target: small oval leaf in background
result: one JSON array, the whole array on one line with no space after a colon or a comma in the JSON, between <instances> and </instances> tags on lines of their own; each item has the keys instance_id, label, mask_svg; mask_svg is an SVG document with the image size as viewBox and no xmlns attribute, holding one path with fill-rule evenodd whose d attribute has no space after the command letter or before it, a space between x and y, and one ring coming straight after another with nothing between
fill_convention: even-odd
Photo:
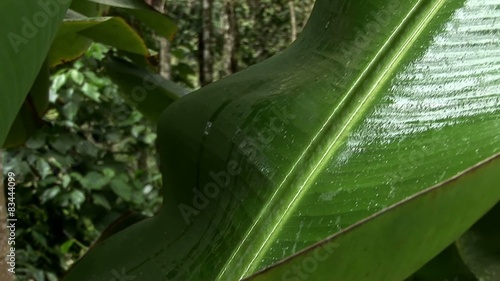
<instances>
[{"instance_id":1,"label":"small oval leaf in background","mask_svg":"<svg viewBox=\"0 0 500 281\"><path fill-rule=\"evenodd\" d=\"M113 192L121 198L126 201L130 201L132 197L133 188L132 187L125 179L121 178L115 178L110 181L110 186Z\"/></svg>"}]
</instances>

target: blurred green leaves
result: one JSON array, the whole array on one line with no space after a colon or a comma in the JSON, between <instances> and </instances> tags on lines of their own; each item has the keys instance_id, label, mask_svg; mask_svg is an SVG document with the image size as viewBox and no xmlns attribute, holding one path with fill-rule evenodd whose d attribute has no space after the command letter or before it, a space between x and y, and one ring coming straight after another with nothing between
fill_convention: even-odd
<instances>
[{"instance_id":1,"label":"blurred green leaves","mask_svg":"<svg viewBox=\"0 0 500 281\"><path fill-rule=\"evenodd\" d=\"M6 153L5 171L13 171L17 176L20 184L16 194L21 222L17 240L19 252L18 266L19 270L18 276L21 280L31 278L37 281L49 280L54 276L61 276L71 263L77 260L97 238L100 233L122 214L131 210L141 211L146 215L152 215L159 206L161 199L158 194L161 183L151 140L157 137L152 123L145 121L144 117L121 99L115 86L102 70L94 68L109 49L95 43L82 58L69 67L61 69L52 74L48 101L51 109L44 117L46 125L28 138L24 146L9 149Z\"/></svg>"},{"instance_id":2,"label":"blurred green leaves","mask_svg":"<svg viewBox=\"0 0 500 281\"><path fill-rule=\"evenodd\" d=\"M499 2L469 1L337 1L318 0L310 22L296 43L279 55L205 87L175 102L164 111L158 123L158 141L165 187L163 209L154 217L122 232L87 254L66 277L68 281L86 281L91 271L94 280L106 281L112 278L109 268L123 267L127 274L140 275L142 280L304 280L340 280L344 281L401 280L412 274L455 240L500 199L500 191L495 185L500 162L498 157L471 170L467 168L499 152L499 110L496 97L500 45L495 32L498 27L491 12ZM321 264L314 250L325 247L331 250L329 256L321 255ZM230 174L227 164L236 163L242 172ZM490 32L475 32L479 25ZM468 86L464 88L464 77L470 78Z\"/></svg>"}]
</instances>

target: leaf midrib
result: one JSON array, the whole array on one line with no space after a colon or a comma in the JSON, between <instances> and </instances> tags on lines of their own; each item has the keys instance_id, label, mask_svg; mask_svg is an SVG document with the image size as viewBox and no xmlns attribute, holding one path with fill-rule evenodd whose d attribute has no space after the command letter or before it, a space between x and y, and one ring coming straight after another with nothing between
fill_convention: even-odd
<instances>
[{"instance_id":1,"label":"leaf midrib","mask_svg":"<svg viewBox=\"0 0 500 281\"><path fill-rule=\"evenodd\" d=\"M252 260L241 274L240 279L244 278L250 272L256 269L257 263L270 245L268 241L275 235L276 231L289 217L297 205L296 202L304 195L309 183L315 180L333 154L338 151L339 147L348 136L349 129L359 122L365 111L369 108L370 102L375 98L381 87L388 80L385 75L395 68L415 41L446 1L439 0L431 4L426 0L419 0L412 8L390 36L347 91L343 98L335 108L314 137L276 189L242 239L218 275L216 280L222 280L227 269L234 266L235 258L256 227L262 220L277 201L282 199L278 196L284 187L289 185L291 180L297 172L297 168L305 165L300 165L314 155L317 147L321 147L326 138L329 144L322 156L305 175L300 178L302 182L299 192L295 194L283 213L256 252ZM344 112L352 112L339 128L332 134L328 132L339 115ZM382 71L371 78L372 82L368 91L360 91L362 82L377 70L377 65L383 65ZM417 23L410 23L417 17L422 17ZM385 59L385 55L391 52L395 53ZM415 26L409 31L405 31L411 25ZM394 52L394 46L398 47L398 52ZM406 38L403 34L409 34ZM355 98L355 102L350 101Z\"/></svg>"}]
</instances>

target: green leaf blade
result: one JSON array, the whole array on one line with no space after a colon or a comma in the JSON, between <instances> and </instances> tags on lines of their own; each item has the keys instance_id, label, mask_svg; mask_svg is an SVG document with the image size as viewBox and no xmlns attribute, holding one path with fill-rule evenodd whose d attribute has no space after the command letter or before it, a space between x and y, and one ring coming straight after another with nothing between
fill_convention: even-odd
<instances>
[{"instance_id":1,"label":"green leaf blade","mask_svg":"<svg viewBox=\"0 0 500 281\"><path fill-rule=\"evenodd\" d=\"M483 159L500 152L500 113L498 85L500 46L496 32L500 15L496 12L500 2L476 0L466 1L319 1L303 34L287 51L262 63L199 90L170 105L159 118L158 140L165 191L164 207L155 218L134 226L110 239L107 246L96 250L83 260L68 280L75 281L85 270L94 269L100 281L112 278L106 267L97 264L119 256L110 266L123 265L130 275L147 272L144 280L236 280L247 277L365 219L438 183L455 176ZM418 224L409 224L404 220L432 210L419 206L413 213L397 212L397 225L388 220L362 230L363 236L345 235L348 247L341 249L349 259L332 261L323 266L339 268L335 280L350 281L367 280L371 276L383 276L383 281L407 277L449 244L488 209L470 213L456 202L487 208L499 199L496 188L489 188L487 198L478 193L473 196L444 195L445 205L431 205L436 210L446 206L449 210L436 216L441 223L445 217L465 213L466 221L450 220L442 234L431 229L437 222L420 219ZM361 236L373 245L384 246L406 263L400 268L384 267L375 248L366 255L355 243ZM414 239L405 245L403 235L389 242L376 227L409 235L410 230L423 230L422 237L435 236L433 241ZM124 250L119 247L145 235L149 238L132 250ZM481 186L491 187L493 180L489 171ZM328 281L329 276L322 272L309 277ZM420 256L412 256L412 251L418 245ZM133 258L123 257L137 251ZM354 261L352 268L346 261Z\"/></svg>"},{"instance_id":2,"label":"green leaf blade","mask_svg":"<svg viewBox=\"0 0 500 281\"><path fill-rule=\"evenodd\" d=\"M0 10L10 12L1 19L0 26L0 61L6 65L13 67L0 77L0 111L3 115L0 119L0 144L4 143L8 132L29 90L41 67L59 26L71 1L44 1L40 2L25 0L18 1L9 0L0 2ZM41 6L39 3L46 4Z\"/></svg>"}]
</instances>

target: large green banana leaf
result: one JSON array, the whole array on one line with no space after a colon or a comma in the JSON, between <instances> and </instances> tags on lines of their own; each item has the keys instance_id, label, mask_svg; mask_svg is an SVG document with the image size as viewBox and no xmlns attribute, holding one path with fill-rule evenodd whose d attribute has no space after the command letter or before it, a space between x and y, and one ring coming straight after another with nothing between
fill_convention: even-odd
<instances>
[{"instance_id":1,"label":"large green banana leaf","mask_svg":"<svg viewBox=\"0 0 500 281\"><path fill-rule=\"evenodd\" d=\"M0 18L0 58L3 68L0 78L0 146L4 143L10 128L38 73L44 61L62 19L72 0L42 0L38 1L28 0L1 0L0 5L0 10L3 14Z\"/></svg>"},{"instance_id":2,"label":"large green banana leaf","mask_svg":"<svg viewBox=\"0 0 500 281\"><path fill-rule=\"evenodd\" d=\"M49 105L49 94L50 82L49 78L50 74L49 66L47 60L45 60L24 102L13 123L5 141L2 147L14 147L22 145L28 140L30 136L37 132L45 123L42 118L48 109Z\"/></svg>"},{"instance_id":3,"label":"large green banana leaf","mask_svg":"<svg viewBox=\"0 0 500 281\"><path fill-rule=\"evenodd\" d=\"M407 0L340 1L318 0L303 34L288 50L266 61L186 96L169 106L159 119L158 138L164 186L164 205L157 216L134 225L106 240L75 265L65 280L72 281L88 280L99 281L116 279L153 281L168 280L237 280L251 275L274 264L399 202L453 176L500 151L500 0ZM453 241L498 200L498 161L482 174L475 194L468 182L438 196L447 212L439 215L424 209L419 217L405 211L392 213L400 221L413 220L404 224L371 221L361 226L364 236L352 230L344 233L353 249L341 249L348 259L331 259L321 268L344 269L333 276L325 270L310 273L311 280L359 281L357 270L364 273L362 280L396 280L405 278ZM404 259L380 260L380 253L365 254L355 241L364 246L368 243L384 245L392 252L403 253ZM411 237L407 242L397 234L408 226L427 235ZM441 204L430 204L431 210L441 211ZM420 251L413 255L416 244ZM426 207L422 203L415 212Z\"/></svg>"}]
</instances>

